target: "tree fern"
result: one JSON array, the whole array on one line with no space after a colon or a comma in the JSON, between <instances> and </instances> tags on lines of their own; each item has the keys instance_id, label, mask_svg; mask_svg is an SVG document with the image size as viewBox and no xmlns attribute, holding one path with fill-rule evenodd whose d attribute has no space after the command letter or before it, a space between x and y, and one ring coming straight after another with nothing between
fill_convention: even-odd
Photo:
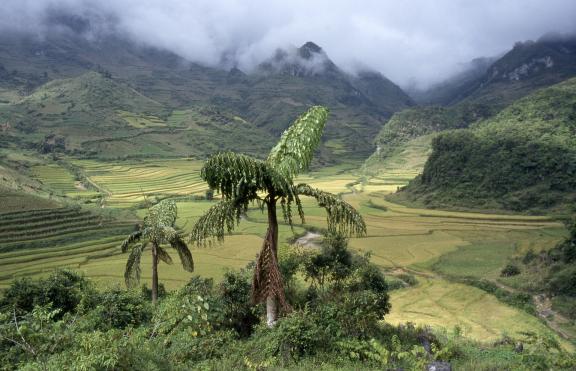
<instances>
[{"instance_id":1,"label":"tree fern","mask_svg":"<svg viewBox=\"0 0 576 371\"><path fill-rule=\"evenodd\" d=\"M262 209L266 208L268 219L268 227L262 248L256 262L252 287L252 298L255 303L266 301L267 305L268 324L272 326L276 319L278 303L285 311L290 310L285 298L283 280L279 268L277 254L278 237L277 204L279 204L285 221L292 226L294 204L303 223L304 215L300 195L314 197L327 211L328 230L343 233L361 235L365 233L366 227L362 218L351 206L336 196L303 184L297 186L293 185L293 178L301 171L308 169L320 140L327 118L328 112L326 108L317 106L311 108L297 119L291 127L284 132L279 142L271 151L266 161L261 161L245 155L228 152L218 153L210 157L202 168L201 175L211 188L220 192L223 200L211 207L196 223L189 237L198 244L204 244L214 238L219 241L223 241L225 233L231 233L239 222L241 215L247 212L250 203L258 202Z\"/></svg>"},{"instance_id":2,"label":"tree fern","mask_svg":"<svg viewBox=\"0 0 576 371\"><path fill-rule=\"evenodd\" d=\"M138 283L141 275L141 270L140 265L142 254L148 244L152 244L153 268L153 275L152 293L153 301L156 301L158 284L157 279L157 268L158 260L162 261L168 264L172 264L173 260L165 249L160 245L168 244L178 252L183 267L186 271L193 272L194 265L191 253L186 244L182 239L175 228L177 213L177 208L176 203L172 200L165 200L151 207L150 207L142 225L139 230L129 235L121 244L121 250L124 254L131 248L124 273L126 285L130 287ZM145 242L136 244L141 240Z\"/></svg>"}]
</instances>

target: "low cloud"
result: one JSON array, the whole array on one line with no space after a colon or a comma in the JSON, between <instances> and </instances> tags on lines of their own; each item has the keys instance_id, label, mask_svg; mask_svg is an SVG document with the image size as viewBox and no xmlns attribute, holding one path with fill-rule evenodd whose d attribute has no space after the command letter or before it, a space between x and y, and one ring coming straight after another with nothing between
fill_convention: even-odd
<instances>
[{"instance_id":1,"label":"low cloud","mask_svg":"<svg viewBox=\"0 0 576 371\"><path fill-rule=\"evenodd\" d=\"M572 0L415 0L408 2L394 2L373 0L357 1L332 1L197 0L3 0L0 15L0 32L8 30L33 33L41 36L53 30L54 21L62 22L92 37L112 32L125 35L140 43L173 51L194 62L212 66L221 65L224 56L246 71L272 55L277 48L313 41L322 47L334 62L352 72L360 65L379 71L402 86L415 85L423 87L441 80L458 71L464 63L476 57L497 55L511 47L516 41L535 39L550 31L565 33L576 31L576 2ZM82 19L91 19L89 24L82 23ZM57 17L69 17L63 20Z\"/></svg>"}]
</instances>

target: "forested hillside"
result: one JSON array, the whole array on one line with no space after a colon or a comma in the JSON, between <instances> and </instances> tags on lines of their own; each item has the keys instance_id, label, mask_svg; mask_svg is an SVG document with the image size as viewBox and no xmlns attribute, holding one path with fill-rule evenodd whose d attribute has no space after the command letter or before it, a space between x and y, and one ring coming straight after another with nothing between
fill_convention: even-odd
<instances>
[{"instance_id":1,"label":"forested hillside","mask_svg":"<svg viewBox=\"0 0 576 371\"><path fill-rule=\"evenodd\" d=\"M421 202L429 206L445 205L487 208L501 208L518 211L556 208L569 210L575 199L576 169L576 79L572 79L538 92L518 101L491 119L479 123L468 129L443 133L434 139L432 145L433 151L421 176L416 179L398 196Z\"/></svg>"}]
</instances>

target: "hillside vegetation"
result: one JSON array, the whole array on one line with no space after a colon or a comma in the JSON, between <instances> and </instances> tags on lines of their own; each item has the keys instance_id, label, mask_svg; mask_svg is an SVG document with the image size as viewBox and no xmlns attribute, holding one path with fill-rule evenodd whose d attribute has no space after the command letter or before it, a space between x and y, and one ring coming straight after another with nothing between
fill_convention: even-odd
<instances>
[{"instance_id":1,"label":"hillside vegetation","mask_svg":"<svg viewBox=\"0 0 576 371\"><path fill-rule=\"evenodd\" d=\"M568 208L575 200L576 170L576 79L572 79L533 94L515 103L493 118L482 122L469 129L453 131L440 134L432 142L433 151L421 175L396 197L420 202L428 206L447 205L486 208L501 208L518 211Z\"/></svg>"},{"instance_id":2,"label":"hillside vegetation","mask_svg":"<svg viewBox=\"0 0 576 371\"><path fill-rule=\"evenodd\" d=\"M0 35L0 62L10 79L5 81L0 73L0 124L11 122L10 142L21 141L23 145L41 142L45 134L65 137L67 149L82 155L101 158L187 156L203 157L217 150L233 150L262 156L270 149L275 138L307 107L320 104L328 107L332 114L320 151L319 162L339 162L344 157L362 160L373 151L373 140L384 122L395 112L414 105L413 101L396 85L377 72L363 71L356 76L346 73L333 63L320 47L310 42L300 47L280 50L248 74L238 69L210 68L191 63L172 53L143 47L120 38L104 37L92 42L73 30L39 40L29 36ZM193 121L177 126L170 116L184 111L196 111ZM95 142L86 143L88 137Z\"/></svg>"}]
</instances>

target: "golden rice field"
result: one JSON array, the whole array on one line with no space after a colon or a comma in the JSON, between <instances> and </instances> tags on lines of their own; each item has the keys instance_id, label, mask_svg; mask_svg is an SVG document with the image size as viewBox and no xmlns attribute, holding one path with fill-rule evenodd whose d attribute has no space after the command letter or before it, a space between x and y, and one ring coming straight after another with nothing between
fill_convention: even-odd
<instances>
[{"instance_id":1,"label":"golden rice field","mask_svg":"<svg viewBox=\"0 0 576 371\"><path fill-rule=\"evenodd\" d=\"M566 233L561 224L543 216L499 215L417 209L390 203L383 196L406 183L414 174L412 167L402 173L402 164L397 164L386 174L371 178L363 177L344 167L324 169L301 176L298 180L335 193L342 193L344 198L360 210L368 226L368 236L350 239L350 247L361 253L370 252L374 263L379 265L390 275L408 271L418 277L419 285L391 292L392 310L385 320L395 324L407 321L450 329L458 324L469 337L485 341L493 340L505 333L511 334L526 330L547 332L551 331L535 317L499 301L492 295L473 287L448 281L445 277L468 275L498 280L498 273L510 257L532 248L536 251L553 247ZM176 159L111 164L93 161L74 161L75 165L82 167L90 180L106 194L105 208L127 208L141 203L145 196L203 194L207 188L198 175L202 162ZM100 235L91 241L71 242L53 246L0 253L0 287L6 287L14 277L45 275L55 268L68 267L81 271L103 285L122 285L126 256L120 253L119 244L123 235L116 230L108 236ZM218 279L228 269L243 267L256 257L266 228L265 216L257 209L251 211L235 232L223 244L210 247L192 247L197 274ZM179 217L178 226L188 232L195 221L212 203L208 201L178 200ZM176 265L160 265L160 278L167 288L175 288L185 283L192 276ZM321 227L325 226L325 215L312 200L305 200L306 225ZM150 280L150 256L142 261L143 282ZM288 226L282 225L279 238L285 243L293 234ZM304 233L304 227L295 227L295 233ZM141 218L145 211L139 210L137 214Z\"/></svg>"},{"instance_id":2,"label":"golden rice field","mask_svg":"<svg viewBox=\"0 0 576 371\"><path fill-rule=\"evenodd\" d=\"M35 166L32 169L32 176L42 183L57 194L73 198L91 198L97 195L95 191L84 189L69 171L63 167L56 164L44 164Z\"/></svg>"},{"instance_id":3,"label":"golden rice field","mask_svg":"<svg viewBox=\"0 0 576 371\"><path fill-rule=\"evenodd\" d=\"M156 196L184 195L204 193L208 188L198 175L201 167L201 162L184 159L176 159L172 160L154 160L129 163L119 163L113 164L102 162L85 160L73 162L78 166L84 169L86 175L92 183L104 193L106 207L123 208L133 206L144 201L145 197Z\"/></svg>"}]
</instances>

